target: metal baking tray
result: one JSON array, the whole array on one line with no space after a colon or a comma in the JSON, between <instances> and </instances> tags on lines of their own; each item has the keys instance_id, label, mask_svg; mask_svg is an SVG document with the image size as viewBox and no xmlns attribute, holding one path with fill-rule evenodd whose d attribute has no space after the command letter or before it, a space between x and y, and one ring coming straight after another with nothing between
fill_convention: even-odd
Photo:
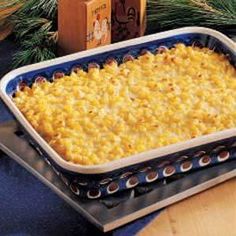
<instances>
[{"instance_id":1,"label":"metal baking tray","mask_svg":"<svg viewBox=\"0 0 236 236\"><path fill-rule=\"evenodd\" d=\"M178 176L174 176L164 181L157 182L141 187L137 186L136 188L104 198L95 200L82 200L70 191L70 190L52 168L52 166L48 165L41 157L32 145L25 140L24 135L16 121L10 121L0 125L0 149L16 161L46 185L53 191L93 224L98 227L101 231L106 232L110 231L137 219L157 210L184 199L188 197L212 187L236 176L236 160L232 160L212 167L203 169L186 174L182 174Z\"/></svg>"}]
</instances>

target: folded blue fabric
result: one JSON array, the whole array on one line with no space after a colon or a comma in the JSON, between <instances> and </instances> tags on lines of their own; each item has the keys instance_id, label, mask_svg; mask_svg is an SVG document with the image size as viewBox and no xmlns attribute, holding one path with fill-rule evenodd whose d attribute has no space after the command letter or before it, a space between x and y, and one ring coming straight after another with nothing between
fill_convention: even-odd
<instances>
[{"instance_id":1,"label":"folded blue fabric","mask_svg":"<svg viewBox=\"0 0 236 236\"><path fill-rule=\"evenodd\" d=\"M81 216L61 199L32 175L4 154L0 152L0 235L22 236L35 235L39 236L56 235L104 235L99 231L85 219ZM134 235L151 221L158 213L155 213L134 222L117 230L107 235L121 236L126 235ZM0 123L6 121L13 119L12 115L7 110L4 104L0 100Z\"/></svg>"},{"instance_id":2,"label":"folded blue fabric","mask_svg":"<svg viewBox=\"0 0 236 236\"><path fill-rule=\"evenodd\" d=\"M0 123L13 119L13 117L7 109L5 105L1 100L0 98Z\"/></svg>"}]
</instances>

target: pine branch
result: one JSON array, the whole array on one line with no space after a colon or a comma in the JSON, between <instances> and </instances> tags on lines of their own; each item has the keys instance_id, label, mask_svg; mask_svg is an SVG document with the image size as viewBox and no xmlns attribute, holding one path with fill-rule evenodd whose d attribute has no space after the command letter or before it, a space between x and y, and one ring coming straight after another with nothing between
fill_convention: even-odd
<instances>
[{"instance_id":1,"label":"pine branch","mask_svg":"<svg viewBox=\"0 0 236 236\"><path fill-rule=\"evenodd\" d=\"M55 18L55 17L57 13L57 0L42 0L44 1L40 1L38 5L36 5L37 12L41 11L42 9L43 11L46 16L47 17L52 19ZM34 11L34 8L33 9Z\"/></svg>"},{"instance_id":2,"label":"pine branch","mask_svg":"<svg viewBox=\"0 0 236 236\"><path fill-rule=\"evenodd\" d=\"M22 39L26 36L34 31L43 30L50 30L52 26L52 22L49 20L45 18L33 17L26 18L25 15L17 15L17 16L12 18L12 22L13 22L15 26L14 29L15 34L18 39Z\"/></svg>"},{"instance_id":3,"label":"pine branch","mask_svg":"<svg viewBox=\"0 0 236 236\"><path fill-rule=\"evenodd\" d=\"M14 33L18 43L19 41L20 51L14 55L13 63L13 67L18 67L24 65L38 62L50 59L55 58L56 54L57 34L57 19L57 0L0 0L0 12L3 8L3 10L8 9L8 7L14 7L18 4L22 4L20 8L12 15L8 17L8 21L14 25Z\"/></svg>"},{"instance_id":4,"label":"pine branch","mask_svg":"<svg viewBox=\"0 0 236 236\"><path fill-rule=\"evenodd\" d=\"M53 51L47 48L37 47L33 47L35 48L30 48L23 50L20 51L15 54L13 58L13 62L14 68L17 68L23 65L28 65L37 62L39 62L52 59L56 57L55 53L51 52Z\"/></svg>"},{"instance_id":5,"label":"pine branch","mask_svg":"<svg viewBox=\"0 0 236 236\"><path fill-rule=\"evenodd\" d=\"M178 0L148 0L148 21L152 29L162 28L161 29L181 27L182 26L191 26L196 25L203 26L207 26L215 28L218 27L236 26L236 0Z\"/></svg>"},{"instance_id":6,"label":"pine branch","mask_svg":"<svg viewBox=\"0 0 236 236\"><path fill-rule=\"evenodd\" d=\"M57 12L57 0L28 0L23 6L19 12L19 14L27 14L27 15L32 17L33 16L50 18L51 19L55 17Z\"/></svg>"},{"instance_id":7,"label":"pine branch","mask_svg":"<svg viewBox=\"0 0 236 236\"><path fill-rule=\"evenodd\" d=\"M20 51L14 55L13 60L13 64L15 68L16 68L23 65L31 64L36 62L40 62L46 60L52 59L56 57L56 44L55 40L57 37L57 33L43 30L40 30L36 32L27 36L21 45Z\"/></svg>"}]
</instances>

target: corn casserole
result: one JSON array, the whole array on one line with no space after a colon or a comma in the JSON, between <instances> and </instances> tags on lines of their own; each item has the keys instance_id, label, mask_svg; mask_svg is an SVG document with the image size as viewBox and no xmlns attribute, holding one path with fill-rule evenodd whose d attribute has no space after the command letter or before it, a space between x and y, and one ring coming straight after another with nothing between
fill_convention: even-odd
<instances>
[{"instance_id":1,"label":"corn casserole","mask_svg":"<svg viewBox=\"0 0 236 236\"><path fill-rule=\"evenodd\" d=\"M133 60L127 61L119 65L115 62L104 65L103 69L95 68L89 69L88 72L80 70L69 75L51 82L37 83L16 92L14 102L34 128L49 144L63 158L67 161L83 165L92 165L101 164L167 145L188 140L203 135L230 128L236 127L236 70L226 57L207 48L202 48L177 44L174 48L168 49L159 54L147 53Z\"/></svg>"}]
</instances>

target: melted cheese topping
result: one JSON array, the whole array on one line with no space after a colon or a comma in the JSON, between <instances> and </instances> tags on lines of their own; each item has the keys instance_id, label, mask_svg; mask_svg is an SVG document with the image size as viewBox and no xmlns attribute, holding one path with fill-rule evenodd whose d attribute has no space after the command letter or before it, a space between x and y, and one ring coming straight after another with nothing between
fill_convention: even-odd
<instances>
[{"instance_id":1,"label":"melted cheese topping","mask_svg":"<svg viewBox=\"0 0 236 236\"><path fill-rule=\"evenodd\" d=\"M80 71L56 80L52 83L48 82L34 84L31 88L27 87L22 91L17 92L14 102L36 130L65 160L83 165L89 165L102 164L138 153L175 143L191 139L199 136L234 127L236 126L236 70L223 55L218 54L206 48L187 47L179 43L175 48L167 50L161 54L146 54L132 61L125 62L119 66L115 63L106 66L102 69L91 69L87 72Z\"/></svg>"}]
</instances>

